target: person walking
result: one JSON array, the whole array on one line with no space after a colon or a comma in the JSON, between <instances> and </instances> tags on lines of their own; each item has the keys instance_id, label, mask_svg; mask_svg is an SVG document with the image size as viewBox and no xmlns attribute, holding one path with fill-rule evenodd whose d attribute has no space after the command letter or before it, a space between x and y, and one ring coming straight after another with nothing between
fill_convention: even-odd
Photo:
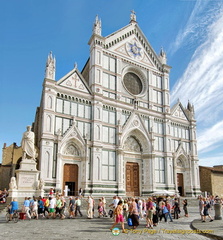
<instances>
[{"instance_id":1,"label":"person walking","mask_svg":"<svg viewBox=\"0 0 223 240\"><path fill-rule=\"evenodd\" d=\"M123 209L123 216L127 223L128 219L128 213L129 215L128 209L129 211L128 201L126 200L124 200Z\"/></svg>"},{"instance_id":2,"label":"person walking","mask_svg":"<svg viewBox=\"0 0 223 240\"><path fill-rule=\"evenodd\" d=\"M71 196L68 198L70 199L69 204L69 214L70 214L69 218L75 218L74 212L75 210L75 199Z\"/></svg>"},{"instance_id":3,"label":"person walking","mask_svg":"<svg viewBox=\"0 0 223 240\"><path fill-rule=\"evenodd\" d=\"M40 196L38 200L38 214L42 217L44 217L43 212L44 214L44 203L41 196Z\"/></svg>"},{"instance_id":4,"label":"person walking","mask_svg":"<svg viewBox=\"0 0 223 240\"><path fill-rule=\"evenodd\" d=\"M52 196L50 197L49 198L49 213L47 218L52 217L52 218L56 218L55 212L56 204L56 199Z\"/></svg>"},{"instance_id":5,"label":"person walking","mask_svg":"<svg viewBox=\"0 0 223 240\"><path fill-rule=\"evenodd\" d=\"M134 197L133 199L132 197L131 202L129 208L129 212L131 220L132 218L133 229L136 229L138 227L139 223L139 215L137 205Z\"/></svg>"},{"instance_id":6,"label":"person walking","mask_svg":"<svg viewBox=\"0 0 223 240\"><path fill-rule=\"evenodd\" d=\"M61 200L62 204L60 214L60 218L61 220L65 219L65 215L66 201L64 197L65 196L61 196Z\"/></svg>"},{"instance_id":7,"label":"person walking","mask_svg":"<svg viewBox=\"0 0 223 240\"><path fill-rule=\"evenodd\" d=\"M180 216L179 217L180 213L180 209L178 200L175 198L174 207L173 205L174 211L174 219L178 219Z\"/></svg>"},{"instance_id":8,"label":"person walking","mask_svg":"<svg viewBox=\"0 0 223 240\"><path fill-rule=\"evenodd\" d=\"M166 216L168 220L168 216L170 218L170 222L174 222L173 221L171 213L172 206L171 205L168 200L167 202L166 200L166 206L168 210L167 216Z\"/></svg>"},{"instance_id":9,"label":"person walking","mask_svg":"<svg viewBox=\"0 0 223 240\"><path fill-rule=\"evenodd\" d=\"M208 198L204 198L203 201L203 218L202 222L206 222L206 217L208 216L210 220L211 223L213 220L214 219L210 216L209 211L210 207L211 208L210 204L207 199Z\"/></svg>"},{"instance_id":10,"label":"person walking","mask_svg":"<svg viewBox=\"0 0 223 240\"><path fill-rule=\"evenodd\" d=\"M47 213L47 217L49 213L49 199L47 196L46 198L44 197L45 200L44 205L44 215L46 218L46 211Z\"/></svg>"},{"instance_id":11,"label":"person walking","mask_svg":"<svg viewBox=\"0 0 223 240\"><path fill-rule=\"evenodd\" d=\"M31 218L33 215L35 219L38 220L38 202L36 198L34 197L33 196L33 201L31 207L32 205L31 210Z\"/></svg>"},{"instance_id":12,"label":"person walking","mask_svg":"<svg viewBox=\"0 0 223 240\"><path fill-rule=\"evenodd\" d=\"M103 214L103 204L102 199L99 199L98 206L98 218L100 218Z\"/></svg>"},{"instance_id":13,"label":"person walking","mask_svg":"<svg viewBox=\"0 0 223 240\"><path fill-rule=\"evenodd\" d=\"M147 226L145 227L152 228L153 228L153 218L154 206L152 200L152 198L148 198L147 207L147 218L146 216Z\"/></svg>"},{"instance_id":14,"label":"person walking","mask_svg":"<svg viewBox=\"0 0 223 240\"><path fill-rule=\"evenodd\" d=\"M164 201L163 200L161 207L161 211L160 209L161 213L160 217L160 221L161 223L163 216L165 220L166 223L167 221L168 210Z\"/></svg>"},{"instance_id":15,"label":"person walking","mask_svg":"<svg viewBox=\"0 0 223 240\"><path fill-rule=\"evenodd\" d=\"M89 197L88 195L88 201L87 199L88 207L87 211L88 219L93 219L93 210L92 212L93 208L93 200L90 195Z\"/></svg>"},{"instance_id":16,"label":"person walking","mask_svg":"<svg viewBox=\"0 0 223 240\"><path fill-rule=\"evenodd\" d=\"M107 217L106 203L106 201L105 197L102 197L103 209L103 216L106 217Z\"/></svg>"},{"instance_id":17,"label":"person walking","mask_svg":"<svg viewBox=\"0 0 223 240\"><path fill-rule=\"evenodd\" d=\"M111 232L113 228L120 222L122 228L122 232L125 233L124 225L123 210L123 206L122 208L123 202L121 201L119 201L117 207L116 207L114 212L115 212L116 219L111 228L110 227Z\"/></svg>"},{"instance_id":18,"label":"person walking","mask_svg":"<svg viewBox=\"0 0 223 240\"><path fill-rule=\"evenodd\" d=\"M183 208L185 215L185 217L188 217L188 212L187 205L188 207L187 199L184 199L182 203L183 204Z\"/></svg>"},{"instance_id":19,"label":"person walking","mask_svg":"<svg viewBox=\"0 0 223 240\"><path fill-rule=\"evenodd\" d=\"M25 199L25 200L23 204L25 213L26 213L26 217L27 216L29 220L31 220L30 209L30 202L26 196Z\"/></svg>"},{"instance_id":20,"label":"person walking","mask_svg":"<svg viewBox=\"0 0 223 240\"><path fill-rule=\"evenodd\" d=\"M77 197L75 203L76 207L75 212L75 218L77 215L77 211L81 217L83 216L80 210L81 204L81 202L80 197Z\"/></svg>"}]
</instances>

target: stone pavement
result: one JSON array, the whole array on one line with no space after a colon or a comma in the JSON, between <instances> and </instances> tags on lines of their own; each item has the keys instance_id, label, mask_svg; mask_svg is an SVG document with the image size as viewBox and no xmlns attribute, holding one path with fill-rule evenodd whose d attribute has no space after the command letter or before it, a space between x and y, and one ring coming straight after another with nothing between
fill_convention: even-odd
<instances>
[{"instance_id":1,"label":"stone pavement","mask_svg":"<svg viewBox=\"0 0 223 240\"><path fill-rule=\"evenodd\" d=\"M25 239L23 240L30 239L34 240L37 239L75 239L92 240L107 239L105 240L114 239L126 240L129 239L156 239L160 240L165 239L200 239L198 240L208 239L208 237L194 233L198 231L190 229L191 222L195 219L199 219L198 207L189 207L189 218L184 217L167 223L163 222L153 229L149 229L145 228L145 220L140 220L140 224L136 231L132 231L128 230L128 233L121 233L117 236L113 235L109 229L113 223L111 218L101 218L87 219L86 215L86 211L82 211L84 215L83 217L78 217L75 219L66 219L62 220L58 219L41 219L37 220L33 219L31 221L27 220L21 220L17 223L12 222L6 223L5 220L5 213L0 213L0 238L9 240ZM217 220L210 223L203 223L202 230L213 231L211 234L218 235L220 229L222 229L222 224L221 220ZM193 227L200 227L200 223L197 221L193 221ZM129 229L126 223L124 228Z\"/></svg>"},{"instance_id":2,"label":"stone pavement","mask_svg":"<svg viewBox=\"0 0 223 240\"><path fill-rule=\"evenodd\" d=\"M201 232L202 230L202 234L211 238L212 239L223 239L223 220L214 220L213 222L209 222L209 219L204 223L199 220L201 219L196 219L192 221L191 226L192 229L197 230ZM206 231L207 230L209 231Z\"/></svg>"}]
</instances>

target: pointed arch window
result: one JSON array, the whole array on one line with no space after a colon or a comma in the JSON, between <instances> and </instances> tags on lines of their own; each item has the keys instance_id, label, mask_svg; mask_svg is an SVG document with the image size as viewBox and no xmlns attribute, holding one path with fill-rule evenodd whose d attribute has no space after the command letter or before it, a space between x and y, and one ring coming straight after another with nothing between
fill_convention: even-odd
<instances>
[{"instance_id":1,"label":"pointed arch window","mask_svg":"<svg viewBox=\"0 0 223 240\"><path fill-rule=\"evenodd\" d=\"M46 130L47 132L51 132L51 128L52 122L51 116L48 115L47 117L46 124Z\"/></svg>"},{"instance_id":2,"label":"pointed arch window","mask_svg":"<svg viewBox=\"0 0 223 240\"><path fill-rule=\"evenodd\" d=\"M52 97L50 95L47 100L47 107L51 109L52 109Z\"/></svg>"}]
</instances>

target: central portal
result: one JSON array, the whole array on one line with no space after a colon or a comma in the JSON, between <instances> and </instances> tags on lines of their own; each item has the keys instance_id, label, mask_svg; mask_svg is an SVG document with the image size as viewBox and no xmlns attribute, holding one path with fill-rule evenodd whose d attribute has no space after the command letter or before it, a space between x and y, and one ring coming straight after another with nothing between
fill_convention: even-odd
<instances>
[{"instance_id":1,"label":"central portal","mask_svg":"<svg viewBox=\"0 0 223 240\"><path fill-rule=\"evenodd\" d=\"M74 164L65 164L64 167L64 174L63 189L65 189L65 185L69 186L68 187L68 196L77 196L78 194L78 165Z\"/></svg>"},{"instance_id":2,"label":"central portal","mask_svg":"<svg viewBox=\"0 0 223 240\"><path fill-rule=\"evenodd\" d=\"M126 165L126 196L139 196L139 167L138 163L131 162L127 162Z\"/></svg>"}]
</instances>

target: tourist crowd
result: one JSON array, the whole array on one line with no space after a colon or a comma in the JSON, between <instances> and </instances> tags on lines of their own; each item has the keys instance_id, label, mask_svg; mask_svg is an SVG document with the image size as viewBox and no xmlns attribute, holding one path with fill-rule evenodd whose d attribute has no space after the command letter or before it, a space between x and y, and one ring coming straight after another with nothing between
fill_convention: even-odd
<instances>
[{"instance_id":1,"label":"tourist crowd","mask_svg":"<svg viewBox=\"0 0 223 240\"><path fill-rule=\"evenodd\" d=\"M43 218L59 218L62 220L65 218L75 218L79 215L81 218L83 215L81 211L82 204L87 206L87 218L89 219L107 217L113 218L114 223L111 227L111 231L120 222L123 232L125 231L124 224L126 223L134 229L138 227L139 224L145 224L139 222L143 219L146 219L146 228L152 228L158 225L161 221L167 222L168 220L173 223L173 219L178 219L182 215L181 212L180 206L182 207L184 216L188 218L188 204L186 199L180 202L179 198L163 197L150 197L146 199L140 198L123 198L115 195L111 204L107 205L105 197L102 197L96 200L91 195L84 199L80 194L77 198L71 196L66 200L64 196L58 193L50 192L49 197L41 197L25 198L23 203L22 210L29 220ZM199 208L202 222L206 221L207 216L212 222L211 211L217 199L212 196L208 198L199 197ZM86 200L86 204L82 203ZM13 207L13 202L11 204Z\"/></svg>"}]
</instances>

